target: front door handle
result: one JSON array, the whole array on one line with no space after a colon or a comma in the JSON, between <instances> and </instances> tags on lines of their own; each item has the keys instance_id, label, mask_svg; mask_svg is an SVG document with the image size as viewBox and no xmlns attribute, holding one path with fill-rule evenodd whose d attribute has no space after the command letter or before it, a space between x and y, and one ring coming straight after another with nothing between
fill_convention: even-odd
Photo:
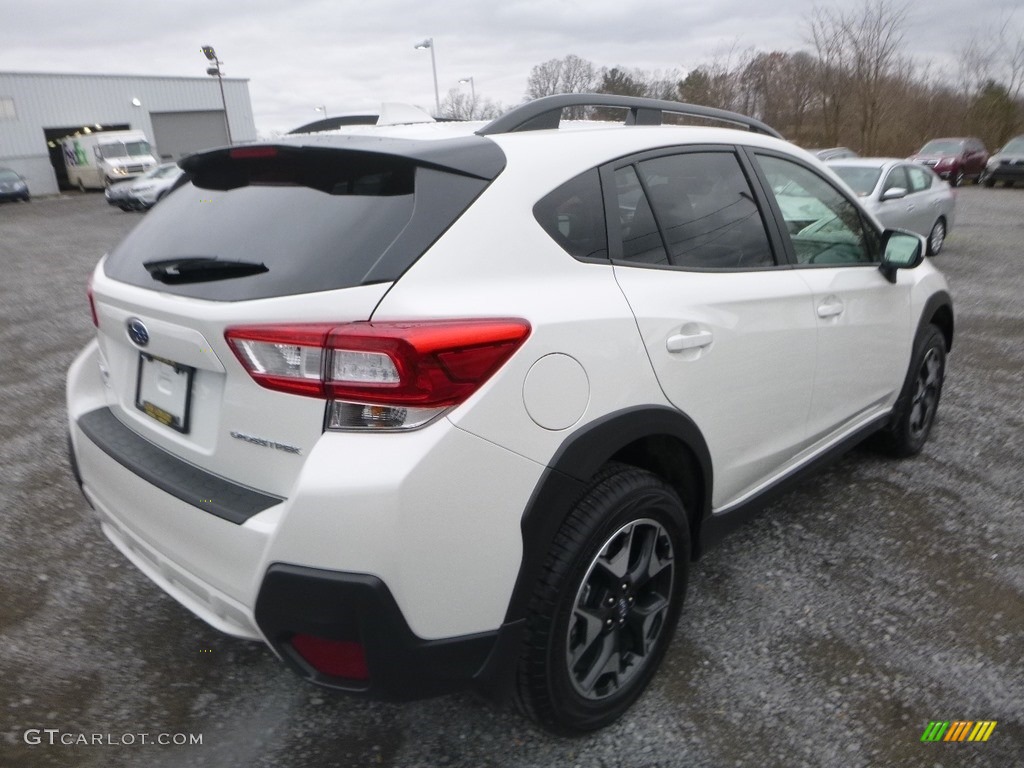
<instances>
[{"instance_id":1,"label":"front door handle","mask_svg":"<svg viewBox=\"0 0 1024 768\"><path fill-rule=\"evenodd\" d=\"M666 342L666 347L669 352L679 352L691 349L704 348L709 346L713 340L713 334L709 331L704 330L693 334L677 334L669 337Z\"/></svg>"}]
</instances>

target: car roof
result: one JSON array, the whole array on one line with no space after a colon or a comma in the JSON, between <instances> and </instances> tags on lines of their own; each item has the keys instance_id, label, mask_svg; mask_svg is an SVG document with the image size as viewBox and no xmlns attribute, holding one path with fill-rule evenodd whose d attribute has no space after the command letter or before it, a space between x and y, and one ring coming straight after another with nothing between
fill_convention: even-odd
<instances>
[{"instance_id":1,"label":"car roof","mask_svg":"<svg viewBox=\"0 0 1024 768\"><path fill-rule=\"evenodd\" d=\"M861 167L882 168L891 166L897 164L920 165L902 158L880 157L845 158L827 161L827 165L831 167L843 166L854 167Z\"/></svg>"},{"instance_id":2,"label":"car roof","mask_svg":"<svg viewBox=\"0 0 1024 768\"><path fill-rule=\"evenodd\" d=\"M521 104L492 122L412 120L404 124L351 125L320 133L286 135L268 142L203 151L180 161L188 173L217 174L232 160L269 155L276 146L281 153L346 150L408 158L419 164L438 167L484 179L493 179L510 165L528 166L536 175L563 179L617 158L659 148L707 144L752 146L780 150L819 165L821 161L786 141L775 130L754 118L698 105L604 94L560 94ZM564 109L585 107L611 108L625 118L620 122L562 120ZM682 115L702 121L699 125L664 124L664 115ZM732 127L711 127L705 122L721 121Z\"/></svg>"}]
</instances>

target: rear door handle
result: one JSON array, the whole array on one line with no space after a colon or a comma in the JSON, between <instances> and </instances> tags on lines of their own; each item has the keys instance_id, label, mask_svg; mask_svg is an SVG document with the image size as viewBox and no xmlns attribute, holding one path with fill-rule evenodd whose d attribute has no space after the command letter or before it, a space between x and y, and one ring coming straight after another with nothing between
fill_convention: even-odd
<instances>
[{"instance_id":1,"label":"rear door handle","mask_svg":"<svg viewBox=\"0 0 1024 768\"><path fill-rule=\"evenodd\" d=\"M704 330L693 334L677 334L669 337L666 342L666 347L669 352L681 352L689 349L704 348L709 346L713 340L713 334L709 331Z\"/></svg>"},{"instance_id":2,"label":"rear door handle","mask_svg":"<svg viewBox=\"0 0 1024 768\"><path fill-rule=\"evenodd\" d=\"M844 310L844 305L840 300L834 297L830 297L822 301L817 307L817 314L819 318L826 318L835 317L841 315Z\"/></svg>"}]
</instances>

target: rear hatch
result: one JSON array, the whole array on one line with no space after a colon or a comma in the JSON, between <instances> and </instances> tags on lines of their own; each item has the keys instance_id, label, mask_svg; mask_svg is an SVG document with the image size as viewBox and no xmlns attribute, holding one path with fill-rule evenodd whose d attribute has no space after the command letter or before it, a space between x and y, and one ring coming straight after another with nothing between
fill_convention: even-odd
<instances>
[{"instance_id":1,"label":"rear hatch","mask_svg":"<svg viewBox=\"0 0 1024 768\"><path fill-rule=\"evenodd\" d=\"M324 431L325 401L320 397L281 392L260 385L246 370L224 335L229 328L265 326L320 329L368 319L389 287L450 226L504 165L500 152L488 139L437 142L339 141L341 146L258 145L213 151L185 159L183 181L103 261L92 278L92 297L109 409L130 429L174 456L215 475L269 494L287 497L306 456ZM318 361L290 359L296 349L280 344L281 365L316 366ZM412 144L436 145L409 153Z\"/></svg>"}]
</instances>

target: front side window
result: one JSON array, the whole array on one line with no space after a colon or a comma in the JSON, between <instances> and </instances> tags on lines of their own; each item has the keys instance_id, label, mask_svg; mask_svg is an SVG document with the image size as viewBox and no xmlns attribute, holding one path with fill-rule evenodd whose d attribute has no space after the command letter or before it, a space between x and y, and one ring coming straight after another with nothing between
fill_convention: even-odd
<instances>
[{"instance_id":1,"label":"front side window","mask_svg":"<svg viewBox=\"0 0 1024 768\"><path fill-rule=\"evenodd\" d=\"M775 156L757 155L757 159L775 196L792 243L797 263L809 265L865 264L878 263L878 237L861 216L859 209L836 188L819 176L801 165Z\"/></svg>"},{"instance_id":2,"label":"front side window","mask_svg":"<svg viewBox=\"0 0 1024 768\"><path fill-rule=\"evenodd\" d=\"M883 189L883 194L893 189L899 188L910 191L910 186L907 178L906 171L904 166L897 166L888 173Z\"/></svg>"},{"instance_id":3,"label":"front side window","mask_svg":"<svg viewBox=\"0 0 1024 768\"><path fill-rule=\"evenodd\" d=\"M908 166L906 170L910 185L909 191L914 192L925 191L931 187L934 174L926 168L913 166Z\"/></svg>"},{"instance_id":4,"label":"front side window","mask_svg":"<svg viewBox=\"0 0 1024 768\"><path fill-rule=\"evenodd\" d=\"M649 159L616 171L616 185L622 230L623 259L694 269L738 269L768 267L775 263L764 224L749 184L736 156L730 152L694 152Z\"/></svg>"}]
</instances>

